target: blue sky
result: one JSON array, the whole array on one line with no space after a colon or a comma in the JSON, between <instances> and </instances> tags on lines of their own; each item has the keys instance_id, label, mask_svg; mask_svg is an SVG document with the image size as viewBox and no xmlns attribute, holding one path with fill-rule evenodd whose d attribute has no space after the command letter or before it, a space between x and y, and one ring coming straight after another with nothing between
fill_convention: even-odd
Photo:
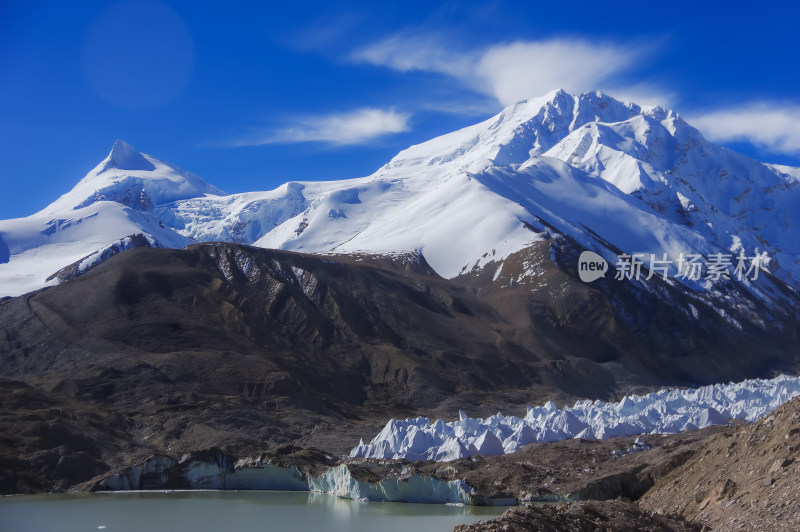
<instances>
[{"instance_id":1,"label":"blue sky","mask_svg":"<svg viewBox=\"0 0 800 532\"><path fill-rule=\"evenodd\" d=\"M800 166L800 42L797 38L800 3L763 1L747 5L728 2L539 2L402 2L380 5L340 2L292 2L100 1L62 2L3 0L0 11L0 219L31 215L64 193L106 155L117 137L143 151L192 171L227 192L270 189L288 180L337 179L369 175L403 148L487 118L511 102L561 87L573 91L601 89L621 98L675 109L712 139L765 161Z\"/></svg>"}]
</instances>

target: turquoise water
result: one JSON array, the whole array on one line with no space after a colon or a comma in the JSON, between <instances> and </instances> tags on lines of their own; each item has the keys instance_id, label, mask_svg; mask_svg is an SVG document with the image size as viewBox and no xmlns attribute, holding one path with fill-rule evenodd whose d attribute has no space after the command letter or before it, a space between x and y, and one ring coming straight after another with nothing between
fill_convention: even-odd
<instances>
[{"instance_id":1,"label":"turquoise water","mask_svg":"<svg viewBox=\"0 0 800 532\"><path fill-rule=\"evenodd\" d=\"M288 531L322 530L327 531L370 531L393 532L450 531L456 524L469 523L495 517L506 508L392 503L369 503L340 499L331 495L302 492L241 491L235 492L211 491L183 491L179 492L143 492L80 494L64 494L0 497L0 529L4 532L31 531L101 531L108 532L139 531Z\"/></svg>"}]
</instances>

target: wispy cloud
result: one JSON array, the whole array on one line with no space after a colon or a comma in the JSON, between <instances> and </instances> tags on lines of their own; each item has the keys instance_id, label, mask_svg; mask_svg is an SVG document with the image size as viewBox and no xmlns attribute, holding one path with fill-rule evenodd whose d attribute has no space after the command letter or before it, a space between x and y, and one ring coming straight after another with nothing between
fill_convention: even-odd
<instances>
[{"instance_id":1,"label":"wispy cloud","mask_svg":"<svg viewBox=\"0 0 800 532\"><path fill-rule=\"evenodd\" d=\"M468 117L483 117L497 113L497 102L493 98L483 97L476 99L465 98L456 98L432 100L425 102L416 102L417 106L419 110L451 115L456 115Z\"/></svg>"},{"instance_id":2,"label":"wispy cloud","mask_svg":"<svg viewBox=\"0 0 800 532\"><path fill-rule=\"evenodd\" d=\"M800 106L761 102L742 105L738 107L716 110L688 117L690 123L703 132L706 137L715 142L746 141L766 150L776 153L795 156L800 155Z\"/></svg>"},{"instance_id":3,"label":"wispy cloud","mask_svg":"<svg viewBox=\"0 0 800 532\"><path fill-rule=\"evenodd\" d=\"M289 30L284 41L285 46L298 50L331 52L339 47L341 42L354 33L365 18L365 14L351 10L346 10L341 12L321 14L313 19L306 21L300 29Z\"/></svg>"},{"instance_id":4,"label":"wispy cloud","mask_svg":"<svg viewBox=\"0 0 800 532\"><path fill-rule=\"evenodd\" d=\"M363 62L378 66L384 66L403 72L414 71L437 72L460 78L467 76L474 70L474 64L479 56L475 53L457 52L451 49L441 36L433 34L399 33L359 49L352 53L351 59L357 62Z\"/></svg>"},{"instance_id":5,"label":"wispy cloud","mask_svg":"<svg viewBox=\"0 0 800 532\"><path fill-rule=\"evenodd\" d=\"M541 95L555 88L561 88L577 92L610 86L615 77L631 67L644 52L644 48L575 39L553 39L537 41L519 41L491 46L468 52L455 51L442 37L431 35L398 34L358 50L351 55L352 60L390 68L403 72L415 70L438 73L456 78L462 83L478 91L493 97L501 104L506 105L527 98Z\"/></svg>"},{"instance_id":6,"label":"wispy cloud","mask_svg":"<svg viewBox=\"0 0 800 532\"><path fill-rule=\"evenodd\" d=\"M406 113L400 113L392 109L361 108L350 112L315 116L303 116L292 119L291 124L283 127L257 132L247 137L230 143L236 146L251 146L281 143L321 142L337 145L350 145L365 144L376 138L389 134L404 132L409 130L408 122L411 115Z\"/></svg>"},{"instance_id":7,"label":"wispy cloud","mask_svg":"<svg viewBox=\"0 0 800 532\"><path fill-rule=\"evenodd\" d=\"M621 101L633 102L640 105L647 106L659 106L673 109L680 99L678 93L662 86L657 84L644 82L630 84L611 84L603 88L604 92Z\"/></svg>"}]
</instances>

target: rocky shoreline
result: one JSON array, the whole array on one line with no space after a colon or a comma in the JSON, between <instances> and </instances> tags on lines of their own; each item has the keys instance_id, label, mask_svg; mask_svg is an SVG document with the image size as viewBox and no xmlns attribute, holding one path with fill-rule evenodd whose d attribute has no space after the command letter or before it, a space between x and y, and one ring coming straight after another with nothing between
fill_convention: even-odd
<instances>
[{"instance_id":1,"label":"rocky shoreline","mask_svg":"<svg viewBox=\"0 0 800 532\"><path fill-rule=\"evenodd\" d=\"M252 456L233 456L216 448L175 457L156 455L130 467L121 468L74 487L81 491L189 489L275 489L324 492L345 498L376 501L446 503L481 505L518 505L494 520L455 528L461 532L512 530L641 530L666 531L729 530L796 530L800 522L798 490L800 475L800 398L796 398L754 423L714 427L670 435L646 435L635 453L630 436L598 441L577 439L526 446L518 452L494 457L478 456L446 462L338 458L322 451L290 446Z\"/></svg>"},{"instance_id":2,"label":"rocky shoreline","mask_svg":"<svg viewBox=\"0 0 800 532\"><path fill-rule=\"evenodd\" d=\"M477 456L447 462L337 458L318 450L288 446L254 456L234 456L215 448L180 456L154 455L139 463L98 477L80 485L76 489L94 491L184 489L272 489L328 492L341 497L366 500L400 502L455 503L481 505L514 505L523 503L613 499L618 497L639 498L667 473L687 460L714 434L733 430L729 427L712 427L703 430L670 435L648 435L641 438L645 445L632 448L633 438L622 437L599 441L576 439L550 443L528 445L516 453L498 456Z\"/></svg>"},{"instance_id":3,"label":"rocky shoreline","mask_svg":"<svg viewBox=\"0 0 800 532\"><path fill-rule=\"evenodd\" d=\"M797 492L800 481L800 398L795 398L756 422L714 427L668 435L643 435L638 446L628 436L599 440L574 439L527 445L517 452L498 456L476 456L445 462L371 459L339 457L320 450L288 444L267 452L241 454L217 448L177 455L156 454L131 465L115 468L69 488L76 491L169 490L191 489L316 491L356 500L494 505L517 505L498 518L456 529L464 532L480 530L642 530L667 531L724 530L796 530L800 520Z\"/></svg>"}]
</instances>

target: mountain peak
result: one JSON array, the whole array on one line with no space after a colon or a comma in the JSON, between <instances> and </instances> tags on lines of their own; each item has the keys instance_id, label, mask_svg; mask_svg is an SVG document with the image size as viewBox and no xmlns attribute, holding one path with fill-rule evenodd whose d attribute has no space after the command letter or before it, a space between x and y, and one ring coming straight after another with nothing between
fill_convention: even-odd
<instances>
[{"instance_id":1,"label":"mountain peak","mask_svg":"<svg viewBox=\"0 0 800 532\"><path fill-rule=\"evenodd\" d=\"M119 139L115 141L111 151L106 159L106 163L104 169L111 167L124 170L138 170L151 171L155 169L155 166L124 140Z\"/></svg>"},{"instance_id":2,"label":"mountain peak","mask_svg":"<svg viewBox=\"0 0 800 532\"><path fill-rule=\"evenodd\" d=\"M562 88L557 88L550 91L540 98L538 99L543 99L550 102L567 97L573 97L569 92Z\"/></svg>"},{"instance_id":3,"label":"mountain peak","mask_svg":"<svg viewBox=\"0 0 800 532\"><path fill-rule=\"evenodd\" d=\"M49 213L74 210L85 207L99 201L112 201L139 210L146 211L158 205L184 199L201 197L206 194L225 195L223 191L209 184L190 172L186 172L174 165L151 156L139 152L123 140L116 140L109 154L68 192L43 210Z\"/></svg>"},{"instance_id":4,"label":"mountain peak","mask_svg":"<svg viewBox=\"0 0 800 532\"><path fill-rule=\"evenodd\" d=\"M634 103L624 103L598 90L575 95L563 89L555 89L540 97L520 101L505 108L499 113L483 122L437 138L402 151L387 165L387 169L403 166L428 166L452 163L473 173L480 172L491 166L501 166L524 163L533 157L542 155L572 132L591 122L615 123L624 121L643 113L642 108Z\"/></svg>"}]
</instances>

